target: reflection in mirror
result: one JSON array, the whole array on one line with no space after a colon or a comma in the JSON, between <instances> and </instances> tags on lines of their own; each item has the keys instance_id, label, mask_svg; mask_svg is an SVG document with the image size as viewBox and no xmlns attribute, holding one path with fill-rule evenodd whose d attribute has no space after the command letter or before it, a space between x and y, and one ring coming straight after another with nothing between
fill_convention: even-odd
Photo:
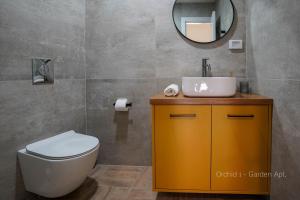
<instances>
[{"instance_id":1,"label":"reflection in mirror","mask_svg":"<svg viewBox=\"0 0 300 200\"><path fill-rule=\"evenodd\" d=\"M233 23L234 19L234 6L231 0L176 0L173 9L173 17L174 23L179 32L184 36L190 40L200 43L207 43L219 40L226 35L229 31Z\"/></svg>"}]
</instances>

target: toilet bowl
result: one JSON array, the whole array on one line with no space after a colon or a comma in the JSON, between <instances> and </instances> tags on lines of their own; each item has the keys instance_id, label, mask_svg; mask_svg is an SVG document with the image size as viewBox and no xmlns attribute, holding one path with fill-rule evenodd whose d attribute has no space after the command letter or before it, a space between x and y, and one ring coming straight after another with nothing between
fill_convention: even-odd
<instances>
[{"instance_id":1,"label":"toilet bowl","mask_svg":"<svg viewBox=\"0 0 300 200\"><path fill-rule=\"evenodd\" d=\"M28 191L49 198L54 198L63 196L73 191L82 184L94 166L96 161L99 147L100 146L99 141L96 137L80 134L73 131L69 131L28 145L25 148L18 151L18 157L24 182L25 188Z\"/></svg>"}]
</instances>

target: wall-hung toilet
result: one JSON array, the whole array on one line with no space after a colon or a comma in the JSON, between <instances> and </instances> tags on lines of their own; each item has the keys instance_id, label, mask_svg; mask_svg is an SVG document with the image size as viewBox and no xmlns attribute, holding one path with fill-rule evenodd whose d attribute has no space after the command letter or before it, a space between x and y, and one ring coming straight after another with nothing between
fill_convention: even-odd
<instances>
[{"instance_id":1,"label":"wall-hung toilet","mask_svg":"<svg viewBox=\"0 0 300 200\"><path fill-rule=\"evenodd\" d=\"M73 191L81 185L84 181L94 166L96 161L99 147L99 141L96 137L80 134L73 131L69 131L28 145L23 149L18 151L18 156L26 190L41 196L52 198L63 196Z\"/></svg>"}]
</instances>

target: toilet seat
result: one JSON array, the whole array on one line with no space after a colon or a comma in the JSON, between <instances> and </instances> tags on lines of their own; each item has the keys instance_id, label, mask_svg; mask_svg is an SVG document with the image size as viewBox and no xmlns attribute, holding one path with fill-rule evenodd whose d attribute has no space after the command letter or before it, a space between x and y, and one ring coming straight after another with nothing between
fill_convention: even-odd
<instances>
[{"instance_id":1,"label":"toilet seat","mask_svg":"<svg viewBox=\"0 0 300 200\"><path fill-rule=\"evenodd\" d=\"M77 157L92 151L99 146L99 141L96 137L80 134L72 130L67 132L33 143L26 146L26 152L28 153L42 158L54 160L60 160L72 158Z\"/></svg>"}]
</instances>

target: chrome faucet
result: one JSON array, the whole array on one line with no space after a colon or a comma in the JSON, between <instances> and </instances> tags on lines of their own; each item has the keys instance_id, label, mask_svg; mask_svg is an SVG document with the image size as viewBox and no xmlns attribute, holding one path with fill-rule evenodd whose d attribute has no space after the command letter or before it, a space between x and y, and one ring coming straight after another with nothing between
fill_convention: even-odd
<instances>
[{"instance_id":1,"label":"chrome faucet","mask_svg":"<svg viewBox=\"0 0 300 200\"><path fill-rule=\"evenodd\" d=\"M211 75L211 67L209 63L208 65L207 61L210 59L208 58L203 58L202 61L202 77L207 77Z\"/></svg>"}]
</instances>

